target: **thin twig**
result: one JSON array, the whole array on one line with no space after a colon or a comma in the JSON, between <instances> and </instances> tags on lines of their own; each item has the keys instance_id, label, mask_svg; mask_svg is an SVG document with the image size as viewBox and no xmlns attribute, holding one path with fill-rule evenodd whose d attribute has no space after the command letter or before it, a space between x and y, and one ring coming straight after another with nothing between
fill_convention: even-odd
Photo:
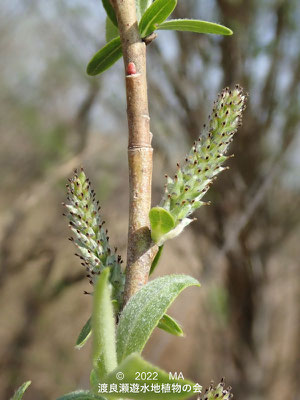
<instances>
[{"instance_id":1,"label":"thin twig","mask_svg":"<svg viewBox=\"0 0 300 400\"><path fill-rule=\"evenodd\" d=\"M151 205L152 159L151 135L150 131L147 90L146 71L146 45L140 38L137 21L135 0L111 0L117 16L122 46L126 78L127 112L129 136L128 149L129 175L129 188L130 192L129 205L129 220L126 280L124 303L143 286L147 283L150 267L158 247L152 244L149 226L149 212ZM129 70L129 62L133 67L133 71Z\"/></svg>"}]
</instances>

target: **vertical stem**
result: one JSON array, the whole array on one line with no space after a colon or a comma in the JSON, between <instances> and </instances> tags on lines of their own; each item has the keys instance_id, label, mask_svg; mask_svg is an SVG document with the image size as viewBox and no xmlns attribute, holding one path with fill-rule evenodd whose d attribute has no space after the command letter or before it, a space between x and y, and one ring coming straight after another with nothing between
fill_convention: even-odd
<instances>
[{"instance_id":1,"label":"vertical stem","mask_svg":"<svg viewBox=\"0 0 300 400\"><path fill-rule=\"evenodd\" d=\"M135 0L110 0L116 12L122 45L125 69L126 73L129 62L134 63L136 73L126 76L127 112L129 134L128 147L129 177L129 189L130 193L129 204L129 221L126 275L126 282L124 298L124 305L147 281L152 261L157 251L157 246L152 244L149 226L149 212L151 205L152 159L153 150L151 146L150 120L148 106L146 71L146 45L141 40L138 28Z\"/></svg>"}]
</instances>

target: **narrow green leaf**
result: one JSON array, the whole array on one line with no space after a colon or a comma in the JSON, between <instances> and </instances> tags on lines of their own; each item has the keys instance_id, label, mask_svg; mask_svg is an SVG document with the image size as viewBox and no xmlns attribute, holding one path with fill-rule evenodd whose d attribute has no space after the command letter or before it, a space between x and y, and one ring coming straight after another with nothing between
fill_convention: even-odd
<instances>
[{"instance_id":1,"label":"narrow green leaf","mask_svg":"<svg viewBox=\"0 0 300 400\"><path fill-rule=\"evenodd\" d=\"M161 237L170 231L175 227L175 223L174 219L170 213L168 211L161 207L155 207L150 210L149 215L150 222L151 226L151 236L153 241L157 243L160 241Z\"/></svg>"},{"instance_id":2,"label":"narrow green leaf","mask_svg":"<svg viewBox=\"0 0 300 400\"><path fill-rule=\"evenodd\" d=\"M31 381L27 381L21 385L16 391L11 400L20 400L22 399L25 392L28 387L31 383Z\"/></svg>"},{"instance_id":3,"label":"narrow green leaf","mask_svg":"<svg viewBox=\"0 0 300 400\"><path fill-rule=\"evenodd\" d=\"M91 316L83 327L77 339L75 348L77 349L81 349L84 346L88 339L91 335Z\"/></svg>"},{"instance_id":4,"label":"narrow green leaf","mask_svg":"<svg viewBox=\"0 0 300 400\"><path fill-rule=\"evenodd\" d=\"M86 391L80 390L61 396L63 397L60 397L56 400L105 400L105 398L98 395L94 394L89 391Z\"/></svg>"},{"instance_id":5,"label":"narrow green leaf","mask_svg":"<svg viewBox=\"0 0 300 400\"><path fill-rule=\"evenodd\" d=\"M149 274L150 275L153 273L156 268L157 264L158 266L159 259L160 259L163 248L164 245L160 245L158 251L151 265L150 271Z\"/></svg>"},{"instance_id":6,"label":"narrow green leaf","mask_svg":"<svg viewBox=\"0 0 300 400\"><path fill-rule=\"evenodd\" d=\"M183 332L182 328L178 322L170 316L166 314L160 319L160 320L157 326L159 328L173 335L181 337L184 336L184 332Z\"/></svg>"},{"instance_id":7,"label":"narrow green leaf","mask_svg":"<svg viewBox=\"0 0 300 400\"><path fill-rule=\"evenodd\" d=\"M93 296L93 309L92 318L93 340L93 365L96 370L104 374L107 374L117 366L115 331L115 322L113 308L110 295L111 290L108 282L109 276L109 268L105 268L101 273L96 284ZM101 366L98 365L101 360Z\"/></svg>"},{"instance_id":8,"label":"narrow green leaf","mask_svg":"<svg viewBox=\"0 0 300 400\"><path fill-rule=\"evenodd\" d=\"M187 218L183 218L179 224L173 229L172 229L159 237L157 241L158 246L162 246L166 240L172 239L178 236L183 231L186 226L193 222L193 219Z\"/></svg>"},{"instance_id":9,"label":"narrow green leaf","mask_svg":"<svg viewBox=\"0 0 300 400\"><path fill-rule=\"evenodd\" d=\"M147 9L151 6L152 2L152 0L136 0L136 8L138 21L140 21L141 18Z\"/></svg>"},{"instance_id":10,"label":"narrow green leaf","mask_svg":"<svg viewBox=\"0 0 300 400\"><path fill-rule=\"evenodd\" d=\"M128 394L123 393L119 395L119 397L142 400L177 400L189 398L194 395L194 383L185 379L170 379L169 373L166 372L144 360L139 354L135 353L126 358L118 367L105 378L105 383L109 385L115 384L119 388L120 381L116 378L122 374L123 374L122 384L129 384L129 389L132 384L139 384L138 393L129 392ZM170 393L162 393L162 390L155 392L152 385L156 385L161 388L167 385L170 389ZM117 398L116 393L104 393L105 397L109 398ZM173 391L175 384L178 389ZM198 389L199 391L201 387L199 384Z\"/></svg>"},{"instance_id":11,"label":"narrow green leaf","mask_svg":"<svg viewBox=\"0 0 300 400\"><path fill-rule=\"evenodd\" d=\"M102 0L102 3L105 10L107 14L107 15L112 22L117 28L118 26L116 15L113 6L111 4L110 0Z\"/></svg>"},{"instance_id":12,"label":"narrow green leaf","mask_svg":"<svg viewBox=\"0 0 300 400\"><path fill-rule=\"evenodd\" d=\"M199 282L195 279L186 275L170 275L155 279L140 289L128 302L121 314L117 330L117 347L118 361L120 362L126 358L129 354L142 351L152 332L171 304L183 289L192 285L200 286Z\"/></svg>"},{"instance_id":13,"label":"narrow green leaf","mask_svg":"<svg viewBox=\"0 0 300 400\"><path fill-rule=\"evenodd\" d=\"M178 0L155 0L145 12L143 15L139 24L139 28L140 34L142 38L147 36L156 30L156 25L161 23L166 20L166 19L172 12L176 6Z\"/></svg>"},{"instance_id":14,"label":"narrow green leaf","mask_svg":"<svg viewBox=\"0 0 300 400\"><path fill-rule=\"evenodd\" d=\"M118 27L117 27L114 25L109 17L106 17L106 41L107 43L116 38L119 36L119 32Z\"/></svg>"},{"instance_id":15,"label":"narrow green leaf","mask_svg":"<svg viewBox=\"0 0 300 400\"><path fill-rule=\"evenodd\" d=\"M233 34L232 30L224 26L214 23L206 21L197 20L191 19L172 19L174 20L169 20L159 24L155 29L162 30L167 30L188 31L198 33L214 34L225 35L231 35Z\"/></svg>"},{"instance_id":16,"label":"narrow green leaf","mask_svg":"<svg viewBox=\"0 0 300 400\"><path fill-rule=\"evenodd\" d=\"M99 383L103 381L98 377L100 376L99 372L99 368L95 369L92 369L91 373L90 374L90 386L91 390L94 394L98 394L99 387ZM104 374L100 375L102 376L106 375Z\"/></svg>"},{"instance_id":17,"label":"narrow green leaf","mask_svg":"<svg viewBox=\"0 0 300 400\"><path fill-rule=\"evenodd\" d=\"M87 74L93 76L97 75L103 72L107 69L111 67L122 55L122 50L120 37L117 37L109 42L93 56L89 63L87 67Z\"/></svg>"},{"instance_id":18,"label":"narrow green leaf","mask_svg":"<svg viewBox=\"0 0 300 400\"><path fill-rule=\"evenodd\" d=\"M85 345L87 341L90 337L92 333L91 321L91 317L90 317L82 329L77 339L76 343L75 348L79 350ZM112 300L112 304L115 312L116 314L116 310L115 310L117 302L115 301L117 300Z\"/></svg>"}]
</instances>

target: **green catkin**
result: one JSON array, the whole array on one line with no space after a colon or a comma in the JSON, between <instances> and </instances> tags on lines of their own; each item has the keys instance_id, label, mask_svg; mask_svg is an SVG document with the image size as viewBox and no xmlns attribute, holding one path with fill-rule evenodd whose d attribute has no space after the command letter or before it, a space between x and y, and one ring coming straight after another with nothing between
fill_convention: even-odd
<instances>
[{"instance_id":1,"label":"green catkin","mask_svg":"<svg viewBox=\"0 0 300 400\"><path fill-rule=\"evenodd\" d=\"M224 377L217 386L213 387L213 381L210 386L206 389L204 394L200 397L199 396L198 400L228 400L230 399L234 396L231 392L231 388L230 386L225 389Z\"/></svg>"},{"instance_id":2,"label":"green catkin","mask_svg":"<svg viewBox=\"0 0 300 400\"><path fill-rule=\"evenodd\" d=\"M121 268L122 258L116 254L116 247L113 251L109 244L108 230L104 228L105 221L102 221L99 214L100 209L99 202L95 198L95 192L91 187L90 181L86 176L82 168L79 173L75 169L74 174L67 185L68 197L67 195L68 204L63 203L69 212L66 215L69 220L69 226L74 234L75 240L72 236L70 239L78 249L81 254L74 254L81 259L81 263L86 269L90 284L94 284L98 276L104 268L110 267L110 280L113 289L111 297L121 305L124 288L125 277Z\"/></svg>"},{"instance_id":3,"label":"green catkin","mask_svg":"<svg viewBox=\"0 0 300 400\"><path fill-rule=\"evenodd\" d=\"M185 226L192 221L188 216L201 206L207 204L201 200L218 174L228 168L221 165L232 156L225 156L228 148L238 127L241 123L242 113L245 107L245 101L246 97L238 84L233 90L226 88L218 95L218 99L214 104L213 110L207 126L204 126L204 131L195 143L187 156L183 167L177 164L178 169L173 179L168 176L165 191L160 206L171 213L175 221L175 226L180 224Z\"/></svg>"}]
</instances>

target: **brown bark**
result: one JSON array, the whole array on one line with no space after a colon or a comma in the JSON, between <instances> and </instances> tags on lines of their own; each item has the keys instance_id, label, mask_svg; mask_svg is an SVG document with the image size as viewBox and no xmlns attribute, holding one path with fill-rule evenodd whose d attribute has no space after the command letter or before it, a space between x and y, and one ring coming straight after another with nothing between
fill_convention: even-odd
<instances>
[{"instance_id":1,"label":"brown bark","mask_svg":"<svg viewBox=\"0 0 300 400\"><path fill-rule=\"evenodd\" d=\"M152 244L148 214L151 206L152 159L151 137L149 120L146 73L146 45L140 38L136 13L135 0L110 0L116 12L122 45L125 73L130 62L135 64L136 73L126 76L127 110L129 136L128 147L129 177L129 188L130 192L129 205L129 223L126 280L124 304L147 282L151 264L158 247Z\"/></svg>"}]
</instances>

